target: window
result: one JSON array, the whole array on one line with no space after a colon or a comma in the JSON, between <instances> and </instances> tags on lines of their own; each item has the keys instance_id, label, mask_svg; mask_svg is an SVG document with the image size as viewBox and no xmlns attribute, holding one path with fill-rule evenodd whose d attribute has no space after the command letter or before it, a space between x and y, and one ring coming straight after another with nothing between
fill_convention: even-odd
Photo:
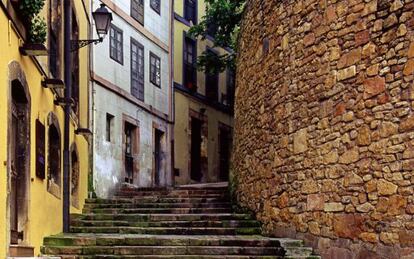
<instances>
[{"instance_id":1,"label":"window","mask_svg":"<svg viewBox=\"0 0 414 259\"><path fill-rule=\"evenodd\" d=\"M150 5L153 10L159 14L160 14L160 1L162 0L150 0Z\"/></svg>"},{"instance_id":2,"label":"window","mask_svg":"<svg viewBox=\"0 0 414 259\"><path fill-rule=\"evenodd\" d=\"M78 50L71 52L72 66L72 89L71 94L74 101L74 105L72 108L76 115L79 115L79 54ZM72 16L71 39L76 40L80 39L79 38L79 30L75 13L73 9L72 14Z\"/></svg>"},{"instance_id":3,"label":"window","mask_svg":"<svg viewBox=\"0 0 414 259\"><path fill-rule=\"evenodd\" d=\"M144 47L133 39L131 39L131 94L136 97L140 100L144 101Z\"/></svg>"},{"instance_id":4,"label":"window","mask_svg":"<svg viewBox=\"0 0 414 259\"><path fill-rule=\"evenodd\" d=\"M217 24L213 21L211 20L207 20L207 34L212 37L215 37L216 33L218 29L218 28Z\"/></svg>"},{"instance_id":5,"label":"window","mask_svg":"<svg viewBox=\"0 0 414 259\"><path fill-rule=\"evenodd\" d=\"M47 130L48 128L47 137L48 137L47 150L48 155L47 156L47 191L59 199L61 196L61 188L60 190L61 182L61 142L60 138L61 136L59 122L57 116L53 113L49 113L47 120Z\"/></svg>"},{"instance_id":6,"label":"window","mask_svg":"<svg viewBox=\"0 0 414 259\"><path fill-rule=\"evenodd\" d=\"M114 26L115 25L111 25L110 32L110 57L121 64L123 64L123 38L122 31Z\"/></svg>"},{"instance_id":7,"label":"window","mask_svg":"<svg viewBox=\"0 0 414 259\"><path fill-rule=\"evenodd\" d=\"M79 208L79 176L80 168L78 154L77 149L75 144L72 144L71 149L71 187L70 185L71 203L73 207Z\"/></svg>"},{"instance_id":8,"label":"window","mask_svg":"<svg viewBox=\"0 0 414 259\"><path fill-rule=\"evenodd\" d=\"M58 47L58 43L57 38L54 31L52 30L50 30L49 35L49 45L50 43L49 52L49 70L51 74L54 78L58 78L60 77L59 72L59 65L58 60L59 56Z\"/></svg>"},{"instance_id":9,"label":"window","mask_svg":"<svg viewBox=\"0 0 414 259\"><path fill-rule=\"evenodd\" d=\"M107 113L106 116L106 141L110 142L111 140L112 133L113 127L113 120L114 116L112 115Z\"/></svg>"},{"instance_id":10,"label":"window","mask_svg":"<svg viewBox=\"0 0 414 259\"><path fill-rule=\"evenodd\" d=\"M208 73L206 75L206 87L205 85L206 93L206 97L210 100L216 102L218 101L218 88L219 74L217 73L212 74ZM217 55L211 50L207 50L207 52L211 55ZM208 71L211 70L207 68L206 70Z\"/></svg>"},{"instance_id":11,"label":"window","mask_svg":"<svg viewBox=\"0 0 414 259\"><path fill-rule=\"evenodd\" d=\"M160 58L151 52L150 55L150 82L159 87L161 87L161 69Z\"/></svg>"},{"instance_id":12,"label":"window","mask_svg":"<svg viewBox=\"0 0 414 259\"><path fill-rule=\"evenodd\" d=\"M226 96L226 103L224 104L231 106L231 108L234 104L234 100L235 84L235 72L233 69L229 68L227 71L227 77Z\"/></svg>"},{"instance_id":13,"label":"window","mask_svg":"<svg viewBox=\"0 0 414 259\"><path fill-rule=\"evenodd\" d=\"M196 90L197 78L197 72L196 67L195 67L197 54L196 53L196 41L188 37L185 37L184 42L184 51L183 49L184 57L183 63L184 69L183 67L184 75L184 81L183 83L186 88L190 90L195 91Z\"/></svg>"},{"instance_id":14,"label":"window","mask_svg":"<svg viewBox=\"0 0 414 259\"><path fill-rule=\"evenodd\" d=\"M60 44L61 36L60 38L61 30L61 4L59 0L50 0L49 11L49 16L50 20L48 37L49 43L49 71L53 78L60 78L61 62L60 53Z\"/></svg>"},{"instance_id":15,"label":"window","mask_svg":"<svg viewBox=\"0 0 414 259\"><path fill-rule=\"evenodd\" d=\"M143 25L144 25L144 0L131 0L131 16L136 20Z\"/></svg>"},{"instance_id":16,"label":"window","mask_svg":"<svg viewBox=\"0 0 414 259\"><path fill-rule=\"evenodd\" d=\"M197 24L197 0L185 0L184 5L184 18L189 21L192 21L193 24Z\"/></svg>"}]
</instances>

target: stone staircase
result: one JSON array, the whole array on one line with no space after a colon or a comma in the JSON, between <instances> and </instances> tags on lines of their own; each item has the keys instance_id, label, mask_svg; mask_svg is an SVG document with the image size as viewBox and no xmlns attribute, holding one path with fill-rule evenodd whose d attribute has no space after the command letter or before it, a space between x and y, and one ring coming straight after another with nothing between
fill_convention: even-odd
<instances>
[{"instance_id":1,"label":"stone staircase","mask_svg":"<svg viewBox=\"0 0 414 259\"><path fill-rule=\"evenodd\" d=\"M87 199L82 215L73 215L71 223L71 233L45 237L42 253L47 256L59 256L66 259L73 258L192 258L264 258L268 259L277 258L288 258L295 259L320 257L312 255L312 249L303 246L301 240L268 238L261 236L261 230L259 222L253 219L251 215L233 212L226 185L195 185L183 186L172 189L138 189L124 186L113 199Z\"/></svg>"}]
</instances>

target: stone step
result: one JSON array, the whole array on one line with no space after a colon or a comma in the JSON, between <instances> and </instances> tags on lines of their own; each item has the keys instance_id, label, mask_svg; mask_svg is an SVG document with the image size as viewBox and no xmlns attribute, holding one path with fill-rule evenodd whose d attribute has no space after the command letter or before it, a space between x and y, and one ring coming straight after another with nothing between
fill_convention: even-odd
<instances>
[{"instance_id":1,"label":"stone step","mask_svg":"<svg viewBox=\"0 0 414 259\"><path fill-rule=\"evenodd\" d=\"M124 208L84 208L82 213L87 213L110 214L126 214L133 213L131 214L142 213L146 213L150 214L159 213L186 214L197 213L228 213L232 212L232 208L130 208L132 209Z\"/></svg>"},{"instance_id":2,"label":"stone step","mask_svg":"<svg viewBox=\"0 0 414 259\"><path fill-rule=\"evenodd\" d=\"M71 233L44 238L44 246L41 251L46 255L59 256L64 259L82 258L86 259L107 258L119 259L124 258L187 258L198 259L202 258L221 259L232 258L245 259L249 258L266 259L319 259L320 257L312 255L312 249L303 246L303 242L299 240L261 237L260 223L248 214L232 213L232 208L226 186L221 183L216 185L207 184L184 186L173 189L151 188L136 188L130 185L124 185L115 197L111 199L87 199L83 210L84 214L71 215Z\"/></svg>"},{"instance_id":3,"label":"stone step","mask_svg":"<svg viewBox=\"0 0 414 259\"><path fill-rule=\"evenodd\" d=\"M196 195L215 194L226 194L229 192L225 189L211 189L205 190L201 189L197 190L162 190L158 191L154 190L145 191L141 190L125 189L123 189L119 191L118 190L117 195L122 194L127 194L135 196L146 196L146 195L150 196L155 194L156 195Z\"/></svg>"},{"instance_id":4,"label":"stone step","mask_svg":"<svg viewBox=\"0 0 414 259\"><path fill-rule=\"evenodd\" d=\"M70 255L89 255L98 253L108 255L273 255L284 256L285 252L282 247L259 247L255 246L251 247L247 246L241 247L243 246L47 246L42 249L42 253L49 255L57 255L61 254Z\"/></svg>"},{"instance_id":5,"label":"stone step","mask_svg":"<svg viewBox=\"0 0 414 259\"><path fill-rule=\"evenodd\" d=\"M309 258L307 257L296 257L272 256L267 255L263 256L239 255L226 255L224 258L223 255L103 255L100 254L96 255L85 255L81 256L65 255L59 255L61 259L117 259L126 258L149 259L182 259L180 258L189 259L246 259L314 259L314 257ZM315 258L319 259L319 257Z\"/></svg>"},{"instance_id":6,"label":"stone step","mask_svg":"<svg viewBox=\"0 0 414 259\"><path fill-rule=\"evenodd\" d=\"M235 220L213 221L154 221L138 221L140 222L132 221L126 221L104 220L71 220L71 226L78 227L87 226L104 227L121 226L144 227L259 227L261 226L259 222L255 220Z\"/></svg>"},{"instance_id":7,"label":"stone step","mask_svg":"<svg viewBox=\"0 0 414 259\"><path fill-rule=\"evenodd\" d=\"M172 214L144 214L139 214L72 214L71 217L72 220L109 220L132 221L194 221L207 220L211 221L224 220L248 220L252 219L252 216L248 214L226 213L204 214Z\"/></svg>"},{"instance_id":8,"label":"stone step","mask_svg":"<svg viewBox=\"0 0 414 259\"><path fill-rule=\"evenodd\" d=\"M228 202L205 202L203 203L114 203L116 204L110 203L91 203L85 204L84 208L90 209L99 208L228 208L232 205Z\"/></svg>"},{"instance_id":9,"label":"stone step","mask_svg":"<svg viewBox=\"0 0 414 259\"><path fill-rule=\"evenodd\" d=\"M202 199L215 198L224 200L228 200L230 199L228 195L222 194L215 194L195 195L138 195L130 194L126 193L128 194L119 194L114 197L114 199L123 199L127 198L136 199L164 199L186 199L184 198L193 199Z\"/></svg>"},{"instance_id":10,"label":"stone step","mask_svg":"<svg viewBox=\"0 0 414 259\"><path fill-rule=\"evenodd\" d=\"M228 198L224 197L203 198L187 197L176 198L166 197L150 196L152 197L146 196L148 197L144 197L134 198L132 197L128 198L124 198L102 199L98 198L92 199L87 199L85 204L94 203L101 203L105 204L109 203L114 204L124 204L129 203L127 204L148 203L203 203L207 203L228 202Z\"/></svg>"},{"instance_id":11,"label":"stone step","mask_svg":"<svg viewBox=\"0 0 414 259\"><path fill-rule=\"evenodd\" d=\"M273 238L268 238L257 235L241 236L223 235L219 236L205 235L192 235L188 236L180 235L162 235L118 234L79 234L69 233L69 234L46 237L44 240L44 245L57 246L108 246L112 245L119 246L192 246L261 246L265 247L274 246L279 247L282 243L285 246L293 247L302 244L296 240Z\"/></svg>"},{"instance_id":12,"label":"stone step","mask_svg":"<svg viewBox=\"0 0 414 259\"><path fill-rule=\"evenodd\" d=\"M165 235L252 235L261 233L261 229L257 227L245 227L241 228L229 227L128 227L124 226L106 227L75 227L73 226L70 228L72 233L109 233L132 234L142 234Z\"/></svg>"}]
</instances>

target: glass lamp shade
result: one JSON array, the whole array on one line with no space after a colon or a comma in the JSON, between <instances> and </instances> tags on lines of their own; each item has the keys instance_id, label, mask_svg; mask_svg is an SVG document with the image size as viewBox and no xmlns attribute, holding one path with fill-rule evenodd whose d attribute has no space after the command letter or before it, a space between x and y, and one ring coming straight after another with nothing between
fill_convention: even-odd
<instances>
[{"instance_id":1,"label":"glass lamp shade","mask_svg":"<svg viewBox=\"0 0 414 259\"><path fill-rule=\"evenodd\" d=\"M112 19L112 15L107 9L104 4L100 4L102 5L96 10L92 13L93 19L94 19L97 32L99 38L103 38L108 32Z\"/></svg>"}]
</instances>

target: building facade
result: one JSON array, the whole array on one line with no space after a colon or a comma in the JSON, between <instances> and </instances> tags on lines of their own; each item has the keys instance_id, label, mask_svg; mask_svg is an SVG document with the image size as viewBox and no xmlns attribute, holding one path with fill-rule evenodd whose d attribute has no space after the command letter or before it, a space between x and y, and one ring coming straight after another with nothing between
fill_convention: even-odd
<instances>
[{"instance_id":1,"label":"building facade","mask_svg":"<svg viewBox=\"0 0 414 259\"><path fill-rule=\"evenodd\" d=\"M175 158L174 165L175 183L180 184L203 182L227 181L230 167L230 155L232 144L234 77L234 73L227 71L220 74L210 75L196 70L197 53L201 53L206 50L219 55L232 50L213 48L211 36L204 40L197 40L190 37L187 32L192 25L198 23L205 13L206 5L203 0L184 0L174 2L174 91L175 115L174 136Z\"/></svg>"},{"instance_id":2,"label":"building facade","mask_svg":"<svg viewBox=\"0 0 414 259\"><path fill-rule=\"evenodd\" d=\"M99 197L108 197L122 183L134 184L141 187L162 186L172 185L172 127L172 49L171 29L172 7L171 1L149 0L115 1L94 1L94 9L104 2L113 14L113 19L109 33L102 43L93 47L93 60L91 66L92 92L91 108L93 115L93 131L94 135L93 148L93 180L96 193Z\"/></svg>"},{"instance_id":3,"label":"building facade","mask_svg":"<svg viewBox=\"0 0 414 259\"><path fill-rule=\"evenodd\" d=\"M63 19L62 0L45 0L39 16L45 18L46 26L41 26L47 35L46 42L38 42L35 37L30 36L34 31L29 25L28 15L24 15L24 10L30 14L30 9L21 8L22 1L1 0L0 5L0 117L2 123L0 129L0 258L19 255L33 256L38 254L44 236L62 232L63 146L64 120L64 109L59 100L63 97L63 90L55 87L62 86L63 74ZM89 118L88 109L88 50L85 48L71 53L74 66L72 73L73 82L72 89L72 108L69 128L70 140L70 187L71 201L70 212L75 213L79 212L87 195L87 185L89 165L88 138L74 133L76 129L88 127ZM88 38L90 21L88 0L72 1L72 39Z\"/></svg>"},{"instance_id":4,"label":"building facade","mask_svg":"<svg viewBox=\"0 0 414 259\"><path fill-rule=\"evenodd\" d=\"M263 229L271 235L303 239L324 258L414 258L414 177L414 115L413 111L414 89L414 1L352 0L263 1L253 0L248 3L240 33L235 116L235 151L233 157L236 192L239 203L252 210L263 223Z\"/></svg>"}]
</instances>

